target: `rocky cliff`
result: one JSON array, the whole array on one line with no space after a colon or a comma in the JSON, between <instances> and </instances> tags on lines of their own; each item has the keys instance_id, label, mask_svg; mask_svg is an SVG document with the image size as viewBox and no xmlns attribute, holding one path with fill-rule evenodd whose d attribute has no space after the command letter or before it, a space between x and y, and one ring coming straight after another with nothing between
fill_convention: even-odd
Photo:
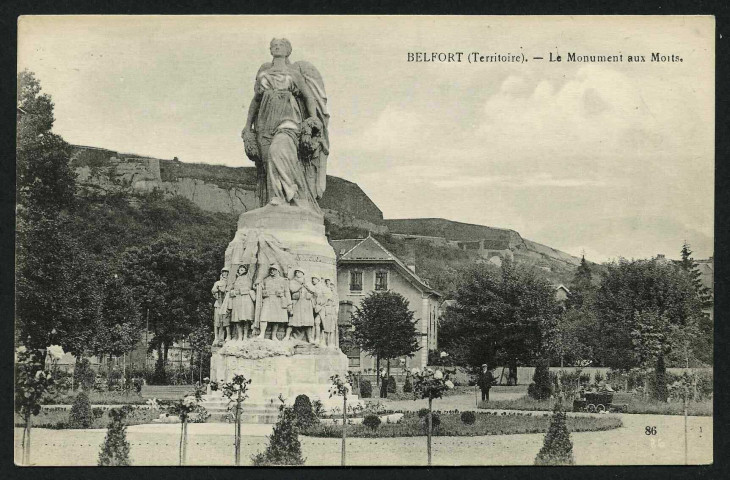
<instances>
[{"instance_id":1,"label":"rocky cliff","mask_svg":"<svg viewBox=\"0 0 730 480\"><path fill-rule=\"evenodd\" d=\"M105 193L146 193L158 191L170 196L178 195L188 199L207 211L238 214L256 208L254 167L230 167L219 165L183 163L175 159L161 159L85 146L76 146L71 161L78 175L78 184L83 189ZM382 212L357 184L334 176L328 176L326 192L320 203L326 218L331 224L380 234L387 233L416 236L433 243L472 251L487 259L508 254L551 272L568 274L579 262L578 258L544 245L524 239L517 231L434 218L384 220Z\"/></svg>"},{"instance_id":2,"label":"rocky cliff","mask_svg":"<svg viewBox=\"0 0 730 480\"><path fill-rule=\"evenodd\" d=\"M122 153L94 147L76 146L71 162L77 173L78 184L83 189L105 193L146 193L158 191L170 196L178 195L188 199L207 211L238 214L256 208L255 185L255 167L240 167L236 168L218 165L182 163L176 159L169 160ZM343 227L353 227L381 233L387 230L383 223L383 216L381 211L360 188L357 184L329 175L326 193L320 203L326 217L330 222Z\"/></svg>"}]
</instances>

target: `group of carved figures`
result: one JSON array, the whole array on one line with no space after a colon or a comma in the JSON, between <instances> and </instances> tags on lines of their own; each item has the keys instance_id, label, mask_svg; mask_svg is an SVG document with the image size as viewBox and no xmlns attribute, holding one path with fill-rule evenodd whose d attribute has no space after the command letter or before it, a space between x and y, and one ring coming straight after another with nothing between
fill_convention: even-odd
<instances>
[{"instance_id":1,"label":"group of carved figures","mask_svg":"<svg viewBox=\"0 0 730 480\"><path fill-rule=\"evenodd\" d=\"M215 299L214 310L214 345L221 345L227 340L243 341L254 337L254 330L258 330L257 338L264 339L269 325L272 340L278 340L278 330L285 327L284 341L289 340L293 337L325 347L337 347L339 343L337 321L339 302L335 284L329 279L314 276L307 280L303 271L295 268L293 278L289 279L283 275L279 267L272 264L266 277L258 284L254 283L246 265L238 266L235 279L230 284L228 280L229 271L225 267L221 272L220 279L213 285L212 292Z\"/></svg>"}]
</instances>

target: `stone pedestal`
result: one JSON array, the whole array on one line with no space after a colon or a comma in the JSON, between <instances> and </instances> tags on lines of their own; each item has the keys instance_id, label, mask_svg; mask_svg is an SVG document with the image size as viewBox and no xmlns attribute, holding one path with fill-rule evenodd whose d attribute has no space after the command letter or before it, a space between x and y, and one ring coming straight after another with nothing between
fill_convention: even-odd
<instances>
[{"instance_id":1,"label":"stone pedestal","mask_svg":"<svg viewBox=\"0 0 730 480\"><path fill-rule=\"evenodd\" d=\"M212 351L210 379L219 383L230 382L234 375L241 374L252 380L245 404L254 409L250 414L270 422L272 415L272 409L280 404L278 399L281 394L287 404L292 404L298 395L305 394L313 401L318 399L328 409L343 405L341 397L329 397L330 377L337 374L343 377L347 374L348 358L336 347L327 348L309 344L299 340L281 341L254 338L243 341L229 340L222 347L214 346ZM259 257L252 261L251 250L251 239L273 237L280 252L285 252L277 258L290 258L289 265L281 265L283 275L290 276L295 268L302 270L308 280L313 276L330 279L336 284L336 259L334 251L326 239L323 215L291 205L268 205L261 208L243 213L239 219L237 232L226 253L225 264L232 272L237 264L256 264L258 269L268 270L268 264L259 250ZM221 402L219 393L211 392L208 400L211 407L218 406ZM353 395L352 402L358 401Z\"/></svg>"},{"instance_id":2,"label":"stone pedestal","mask_svg":"<svg viewBox=\"0 0 730 480\"><path fill-rule=\"evenodd\" d=\"M239 262L237 257L239 253L243 253L241 248L235 247L254 231L269 234L278 240L286 251L292 255L292 265L282 265L284 275L291 273L292 268L300 268L308 279L314 276L331 279L336 282L336 256L325 235L324 216L303 208L287 205L279 205L275 206L269 205L241 214L239 218L237 232L230 246L225 260L226 266L230 268Z\"/></svg>"}]
</instances>

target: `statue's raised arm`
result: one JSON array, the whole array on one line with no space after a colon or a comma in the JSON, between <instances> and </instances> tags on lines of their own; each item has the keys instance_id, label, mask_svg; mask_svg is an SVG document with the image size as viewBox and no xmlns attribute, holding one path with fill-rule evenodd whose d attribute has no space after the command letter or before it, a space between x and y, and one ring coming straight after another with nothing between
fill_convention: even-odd
<instances>
[{"instance_id":1,"label":"statue's raised arm","mask_svg":"<svg viewBox=\"0 0 730 480\"><path fill-rule=\"evenodd\" d=\"M312 64L302 61L291 64L289 58L292 48L287 39L272 39L270 46L273 62L261 66L255 79L254 96L249 107L246 124L242 135L247 156L255 162L257 167L257 189L260 206L286 204L296 205L320 213L317 201L324 193L326 186L326 166L329 148L327 99L323 81L319 72Z\"/></svg>"}]
</instances>

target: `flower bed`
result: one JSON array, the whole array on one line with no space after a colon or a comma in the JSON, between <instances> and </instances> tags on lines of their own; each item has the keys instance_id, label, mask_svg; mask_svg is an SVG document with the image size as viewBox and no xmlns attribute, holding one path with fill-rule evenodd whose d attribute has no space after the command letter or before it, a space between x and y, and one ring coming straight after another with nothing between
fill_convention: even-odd
<instances>
[{"instance_id":1,"label":"flower bed","mask_svg":"<svg viewBox=\"0 0 730 480\"><path fill-rule=\"evenodd\" d=\"M457 413L440 414L440 426L433 431L433 436L471 436L540 433L546 432L550 423L550 415L546 414L537 416L517 413L494 414L482 412L476 414L476 421L470 425L464 424ZM408 412L403 417L400 422L393 424L382 424L374 430L362 425L348 425L347 430L348 437L401 437L422 436L426 435L422 420L416 413ZM570 432L575 432L608 430L621 427L622 423L620 419L613 417L567 417L567 426ZM301 434L316 437L342 437L342 425L329 425L320 423L306 430Z\"/></svg>"},{"instance_id":2,"label":"flower bed","mask_svg":"<svg viewBox=\"0 0 730 480\"><path fill-rule=\"evenodd\" d=\"M640 397L633 397L630 401L626 402L627 408L626 413L635 414L683 415L684 413L682 402L671 402L663 403L651 401ZM555 399L543 400L537 400L525 397L514 400L496 400L479 403L479 409L513 410L552 411ZM712 400L704 400L699 402L690 401L688 404L688 414L695 416L713 416L713 407ZM569 406L573 402L567 402Z\"/></svg>"}]
</instances>

